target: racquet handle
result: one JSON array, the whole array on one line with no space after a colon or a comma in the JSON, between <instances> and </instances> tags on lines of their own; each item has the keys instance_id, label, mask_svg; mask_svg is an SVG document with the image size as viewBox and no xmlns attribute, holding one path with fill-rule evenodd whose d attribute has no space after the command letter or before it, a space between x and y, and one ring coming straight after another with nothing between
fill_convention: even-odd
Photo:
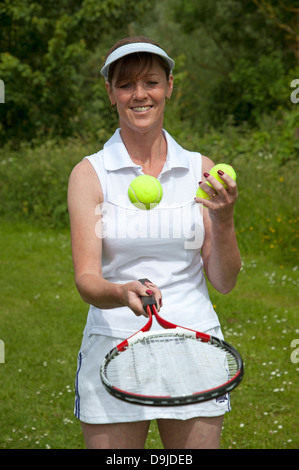
<instances>
[{"instance_id":1,"label":"racquet handle","mask_svg":"<svg viewBox=\"0 0 299 470\"><path fill-rule=\"evenodd\" d=\"M155 305L157 308L157 304L155 300L154 295L150 295L152 296L141 296L141 300L145 311L147 314L147 306L151 306ZM152 282L145 278L143 279L139 279L139 283L140 281L144 286L145 284L145 282Z\"/></svg>"}]
</instances>

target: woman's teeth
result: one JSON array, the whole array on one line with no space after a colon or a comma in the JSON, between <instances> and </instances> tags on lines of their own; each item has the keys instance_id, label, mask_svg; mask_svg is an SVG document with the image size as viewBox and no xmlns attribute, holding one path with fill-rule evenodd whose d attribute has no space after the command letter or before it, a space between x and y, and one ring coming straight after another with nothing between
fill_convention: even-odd
<instances>
[{"instance_id":1,"label":"woman's teeth","mask_svg":"<svg viewBox=\"0 0 299 470\"><path fill-rule=\"evenodd\" d=\"M139 112L143 112L148 110L152 107L150 106L144 106L142 107L133 107L132 109L135 111Z\"/></svg>"}]
</instances>

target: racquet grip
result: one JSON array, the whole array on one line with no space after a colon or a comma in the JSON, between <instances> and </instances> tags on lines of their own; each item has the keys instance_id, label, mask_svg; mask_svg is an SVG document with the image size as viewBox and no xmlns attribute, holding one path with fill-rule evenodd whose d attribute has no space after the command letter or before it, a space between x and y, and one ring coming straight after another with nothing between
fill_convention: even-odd
<instances>
[{"instance_id":1,"label":"racquet grip","mask_svg":"<svg viewBox=\"0 0 299 470\"><path fill-rule=\"evenodd\" d=\"M142 300L143 307L146 313L147 313L147 308L148 304L150 306L155 305L157 308L157 304L155 300L154 295L149 295L151 296L141 296L141 302ZM143 279L139 279L139 283L140 281L144 286L145 284L145 282L152 282L145 278Z\"/></svg>"}]
</instances>

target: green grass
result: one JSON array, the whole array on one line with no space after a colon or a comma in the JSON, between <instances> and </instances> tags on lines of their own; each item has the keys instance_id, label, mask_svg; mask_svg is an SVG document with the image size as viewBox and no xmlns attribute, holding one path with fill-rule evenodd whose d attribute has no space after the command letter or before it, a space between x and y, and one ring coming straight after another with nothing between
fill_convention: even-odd
<instances>
[{"instance_id":1,"label":"green grass","mask_svg":"<svg viewBox=\"0 0 299 470\"><path fill-rule=\"evenodd\" d=\"M24 225L1 225L1 286L2 300L0 310L1 319L0 336L5 344L5 364L0 364L1 384L0 394L1 408L1 426L0 448L77 448L83 445L79 426L72 412L74 398L73 393L76 368L76 359L87 310L85 305L81 302L74 286L69 237L67 232L54 232L50 230L39 230L33 227Z\"/></svg>"},{"instance_id":2,"label":"green grass","mask_svg":"<svg viewBox=\"0 0 299 470\"><path fill-rule=\"evenodd\" d=\"M291 343L294 338L299 337L298 323L298 291L299 281L296 267L277 265L266 259L246 257L237 287L227 298L210 292L218 310L226 340L232 343L241 351L245 364L245 377L238 389L232 393L232 412L225 418L222 443L222 448L259 448L272 449L297 448L299 443L297 424L298 402L296 397L298 389L298 366L291 361L292 348Z\"/></svg>"},{"instance_id":3,"label":"green grass","mask_svg":"<svg viewBox=\"0 0 299 470\"><path fill-rule=\"evenodd\" d=\"M0 422L0 449L79 449L84 447L79 423L73 415L74 383L76 368L76 359L87 314L87 307L81 300L74 286L70 242L68 230L57 231L25 224L13 224L2 222L0 230L0 248L1 252L0 275L1 302L0 309L0 338L5 342L5 363L0 363L0 401L1 405ZM230 295L223 296L210 289L210 294L220 318L226 339L241 351L245 364L245 377L238 389L232 393L232 411L225 418L221 448L226 449L275 449L298 448L299 440L297 423L298 405L297 399L299 366L291 361L291 341L299 337L299 329L297 321L298 303L298 271L295 265L276 263L265 257L246 255L236 288ZM162 448L155 423L152 423L146 447L152 449Z\"/></svg>"}]
</instances>

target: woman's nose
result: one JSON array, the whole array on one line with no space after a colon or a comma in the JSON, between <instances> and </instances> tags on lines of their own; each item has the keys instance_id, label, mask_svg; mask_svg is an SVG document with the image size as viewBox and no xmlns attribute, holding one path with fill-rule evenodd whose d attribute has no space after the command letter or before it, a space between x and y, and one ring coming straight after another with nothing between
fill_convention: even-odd
<instances>
[{"instance_id":1,"label":"woman's nose","mask_svg":"<svg viewBox=\"0 0 299 470\"><path fill-rule=\"evenodd\" d=\"M134 98L140 100L145 98L146 96L146 91L143 85L141 84L137 84L135 88L134 94Z\"/></svg>"}]
</instances>

